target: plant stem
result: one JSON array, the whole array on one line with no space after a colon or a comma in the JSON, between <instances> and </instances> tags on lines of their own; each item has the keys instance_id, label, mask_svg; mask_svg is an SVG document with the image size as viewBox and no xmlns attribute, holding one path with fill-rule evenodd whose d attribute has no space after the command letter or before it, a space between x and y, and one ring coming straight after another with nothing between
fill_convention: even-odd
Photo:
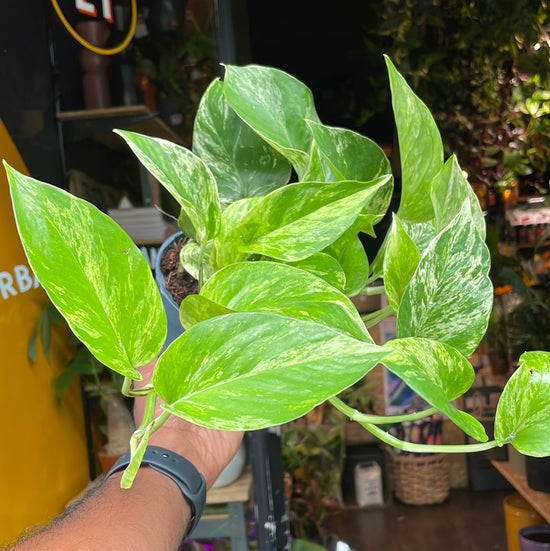
<instances>
[{"instance_id":1,"label":"plant stem","mask_svg":"<svg viewBox=\"0 0 550 551\"><path fill-rule=\"evenodd\" d=\"M443 444L439 445L433 444L421 444L413 443L401 440L372 424L368 423L359 422L365 429L385 443L392 447L405 451L417 453L470 453L484 451L494 448L498 446L495 440L482 443L472 444Z\"/></svg>"},{"instance_id":2,"label":"plant stem","mask_svg":"<svg viewBox=\"0 0 550 551\"><path fill-rule=\"evenodd\" d=\"M370 296L378 295L386 293L385 292L385 288L382 284L381 286L365 287L359 294L359 295Z\"/></svg>"},{"instance_id":3,"label":"plant stem","mask_svg":"<svg viewBox=\"0 0 550 551\"><path fill-rule=\"evenodd\" d=\"M361 317L367 328L375 325L387 317L393 314L394 312L393 308L389 304L381 309L371 313L365 315Z\"/></svg>"},{"instance_id":4,"label":"plant stem","mask_svg":"<svg viewBox=\"0 0 550 551\"><path fill-rule=\"evenodd\" d=\"M329 399L329 402L353 421L357 422L369 432L385 443L392 447L405 451L419 453L467 453L483 451L497 447L496 441L489 441L484 443L472 444L442 445L420 444L404 441L397 438L385 431L379 428L375 423L385 424L389 422L395 422L410 421L422 418L438 411L435 407L417 413L398 416L379 416L363 414L343 403L340 399L334 397ZM371 418L371 422L366 420Z\"/></svg>"},{"instance_id":5,"label":"plant stem","mask_svg":"<svg viewBox=\"0 0 550 551\"><path fill-rule=\"evenodd\" d=\"M157 395L155 392L150 392L147 396L145 409L142 423L132 436L130 442L130 462L125 470L121 479L121 487L126 489L130 488L141 464L148 442L150 435L163 425L166 420L170 417L170 413L165 411L156 418L153 418L155 410Z\"/></svg>"},{"instance_id":6,"label":"plant stem","mask_svg":"<svg viewBox=\"0 0 550 551\"><path fill-rule=\"evenodd\" d=\"M144 396L149 395L154 388L153 384L148 384L138 389L133 388L133 379L124 376L121 392L124 396L129 397Z\"/></svg>"},{"instance_id":7,"label":"plant stem","mask_svg":"<svg viewBox=\"0 0 550 551\"><path fill-rule=\"evenodd\" d=\"M352 420L358 422L364 422L376 425L383 424L390 424L418 420L432 415L440 411L436 408L430 408L417 412L407 414L386 416L382 416L371 414L364 414L350 407L337 397L329 398L329 401L333 406Z\"/></svg>"},{"instance_id":8,"label":"plant stem","mask_svg":"<svg viewBox=\"0 0 550 551\"><path fill-rule=\"evenodd\" d=\"M198 289L200 293L200 289L201 290L204 283L204 271L206 246L205 243L201 243L200 245L199 268Z\"/></svg>"}]
</instances>

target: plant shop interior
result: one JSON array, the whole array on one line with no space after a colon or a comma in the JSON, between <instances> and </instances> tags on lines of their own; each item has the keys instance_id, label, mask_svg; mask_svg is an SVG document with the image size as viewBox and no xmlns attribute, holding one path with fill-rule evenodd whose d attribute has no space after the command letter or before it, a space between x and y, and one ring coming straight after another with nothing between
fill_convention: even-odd
<instances>
[{"instance_id":1,"label":"plant shop interior","mask_svg":"<svg viewBox=\"0 0 550 551\"><path fill-rule=\"evenodd\" d=\"M490 288L477 341L462 354L469 370L468 387L446 398L447 410L390 364L379 363L295 417L279 424L246 431L242 447L207 494L204 514L180 549L281 551L290 547L334 551L490 551L550 550L550 458L501 438L500 397L521 416L548 410L550 399L535 409L507 399L505 388L527 360L520 359L526 351L550 351L550 9L548 0L417 0L376 2L372 0L281 0L277 3L241 0L3 0L0 22L0 150L3 161L18 171L89 202L117 223L137 246L157 282L163 269L162 245L184 227L179 205L156 173L143 166L115 129L168 141L199 154L210 146L196 138L211 81L223 79L226 66L258 65L283 70L311 90L321 123L371 139L392 171L393 190L386 200L404 216L420 198L405 191L410 149L405 153L395 100L398 73L411 89L408 103L422 102L439 132L445 160L454 154L460 167L452 182L465 181L481 217L481 232ZM79 338L28 261L12 204L9 179L2 167L0 194L3 262L0 268L2 362L2 450L0 454L0 546L12 546L22 534L31 533L84 497L128 449L135 430L131 398L122 392L124 375L107 368ZM409 240L405 226L386 214L374 220L357 241L368 264L385 266L348 294L356 316L379 347L405 335L389 282L387 259L378 260L394 239ZM337 180L360 179L325 159L317 172L290 162L286 181L316 180L319 173L341 173ZM483 448L457 419L460 413L500 444ZM469 292L458 271L454 282L439 293ZM224 87L227 105L248 123L235 98ZM316 143L323 144L322 124L310 123ZM386 419L379 428L369 430L372 415ZM441 213L450 199L443 194L434 210ZM550 441L548 419L537 437ZM197 293L188 280L181 292ZM265 109L260 91L255 109ZM387 445L397 441L413 443L408 447ZM447 330L441 318L437 336ZM408 141L423 140L422 131ZM273 148L275 140L260 134ZM411 294L404 285L403 302Z\"/></svg>"}]
</instances>

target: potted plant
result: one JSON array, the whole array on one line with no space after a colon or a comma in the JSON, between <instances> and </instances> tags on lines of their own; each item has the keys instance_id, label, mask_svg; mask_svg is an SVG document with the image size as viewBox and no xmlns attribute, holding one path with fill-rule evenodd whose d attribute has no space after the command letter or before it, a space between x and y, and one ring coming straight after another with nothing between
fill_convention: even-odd
<instances>
[{"instance_id":1,"label":"potted plant","mask_svg":"<svg viewBox=\"0 0 550 551\"><path fill-rule=\"evenodd\" d=\"M150 405L160 396L164 412L156 419L150 406L131 441L132 461L121 481L123 488L131 485L149 437L172 414L205 426L228 430L252 430L289 422L326 400L388 444L413 452L478 451L510 443L525 455L550 455L549 353L525 352L502 394L495 417L495 440L489 441L481 423L451 403L469 388L475 375L467 359L484 335L494 293L489 278L490 256L484 241L485 225L478 201L453 156L444 162L441 139L430 113L387 59L401 159L400 205L377 257L368 259L357 234L371 235L389 207L393 189L389 162L375 142L348 130L324 126L316 115L311 92L300 82L282 71L260 66L226 67L224 81L216 80L204 95L194 127L193 152L162 140L119 131L142 162L182 206L178 224L188 240L180 255L182 266L198 280L200 292L183 300L179 316L185 331L160 354L151 382L139 391L132 390L132 381L141 378L138 367L158 357L166 338L166 317L147 263L133 242L113 221L86 202L7 168L18 229L32 268L76 335L101 362L125 376L124 393L144 392ZM432 406L405 417L381 417L360 413L338 398L338 394L355 383L381 362ZM430 415L440 411L478 443L464 446L428 446L404 442L393 437L379 425ZM386 293L389 305L362 319L348 297L361 293ZM396 338L382 346L374 343L367 328L390 314L396 314ZM383 288L370 285L382 277Z\"/></svg>"}]
</instances>

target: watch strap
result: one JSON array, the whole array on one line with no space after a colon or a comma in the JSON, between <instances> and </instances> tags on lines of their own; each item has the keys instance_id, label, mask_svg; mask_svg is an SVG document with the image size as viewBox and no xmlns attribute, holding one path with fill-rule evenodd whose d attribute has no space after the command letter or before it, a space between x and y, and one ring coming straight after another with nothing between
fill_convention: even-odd
<instances>
[{"instance_id":1,"label":"watch strap","mask_svg":"<svg viewBox=\"0 0 550 551\"><path fill-rule=\"evenodd\" d=\"M191 518L187 534L188 535L192 532L201 517L206 500L206 484L203 477L189 460L171 451L157 446L147 446L141 464L152 468L168 477L174 481L190 504L191 508ZM127 467L130 462L130 453L126 452L116 462L105 476L105 480L113 474Z\"/></svg>"}]
</instances>

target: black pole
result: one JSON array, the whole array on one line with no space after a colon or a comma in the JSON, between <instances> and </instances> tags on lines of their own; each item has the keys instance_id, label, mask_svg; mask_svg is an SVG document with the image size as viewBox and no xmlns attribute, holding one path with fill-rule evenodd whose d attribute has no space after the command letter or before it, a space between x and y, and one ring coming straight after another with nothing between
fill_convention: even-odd
<instances>
[{"instance_id":1,"label":"black pole","mask_svg":"<svg viewBox=\"0 0 550 551\"><path fill-rule=\"evenodd\" d=\"M279 551L288 550L290 546L290 532L284 488L284 469L282 457L280 437L270 428L257 431L248 432L250 459L252 469L254 489L254 510L256 522L257 538L259 551Z\"/></svg>"}]
</instances>

